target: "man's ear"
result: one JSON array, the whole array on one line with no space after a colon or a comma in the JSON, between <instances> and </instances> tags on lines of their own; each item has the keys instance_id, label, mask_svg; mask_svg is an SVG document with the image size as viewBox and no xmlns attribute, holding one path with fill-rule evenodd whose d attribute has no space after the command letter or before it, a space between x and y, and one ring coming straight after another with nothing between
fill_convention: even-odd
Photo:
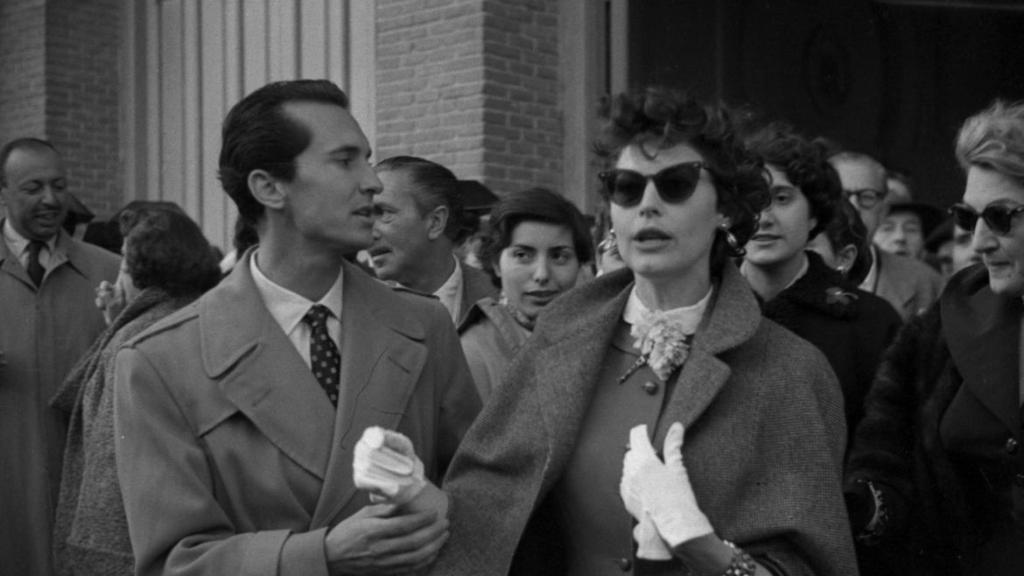
<instances>
[{"instance_id":1,"label":"man's ear","mask_svg":"<svg viewBox=\"0 0 1024 576\"><path fill-rule=\"evenodd\" d=\"M250 191L256 201L270 209L282 209L285 203L286 194L279 184L277 179L263 169L257 169L250 172L247 179L247 183Z\"/></svg>"},{"instance_id":2,"label":"man's ear","mask_svg":"<svg viewBox=\"0 0 1024 576\"><path fill-rule=\"evenodd\" d=\"M440 205L431 210L426 216L427 235L430 240L435 240L441 237L444 233L450 216L450 212L448 206Z\"/></svg>"}]
</instances>

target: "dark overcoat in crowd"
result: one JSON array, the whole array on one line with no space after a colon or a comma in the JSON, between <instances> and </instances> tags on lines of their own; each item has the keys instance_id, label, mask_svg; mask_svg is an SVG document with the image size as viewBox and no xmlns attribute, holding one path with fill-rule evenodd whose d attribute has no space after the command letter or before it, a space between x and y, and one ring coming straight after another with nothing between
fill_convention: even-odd
<instances>
[{"instance_id":1,"label":"dark overcoat in crowd","mask_svg":"<svg viewBox=\"0 0 1024 576\"><path fill-rule=\"evenodd\" d=\"M996 295L989 289L987 269L979 264L954 275L938 304L906 326L888 352L873 387L850 454L847 489L853 503L864 496L858 480L873 480L882 488L892 514L888 536L883 538L878 561L890 561L889 571L901 574L1018 576L1024 573L1024 458L1020 380L1022 299Z\"/></svg>"},{"instance_id":2,"label":"dark overcoat in crowd","mask_svg":"<svg viewBox=\"0 0 1024 576\"><path fill-rule=\"evenodd\" d=\"M5 574L27 574L44 576L52 573L51 529L59 486L62 457L67 427L65 415L51 408L49 402L70 370L105 327L103 316L94 304L96 286L103 280L115 281L121 261L117 256L97 247L82 243L61 232L56 240L51 267L39 288L34 285L16 255L11 254L5 241L0 238L0 348L6 365L0 365L0 460L0 570Z\"/></svg>"},{"instance_id":3,"label":"dark overcoat in crowd","mask_svg":"<svg viewBox=\"0 0 1024 576\"><path fill-rule=\"evenodd\" d=\"M138 576L172 573L199 575L244 574L327 574L324 540L328 529L370 503L367 492L355 489L352 470L353 448L367 427L378 426L399 431L410 438L429 478L437 481L480 406L449 315L436 300L386 287L347 262L343 266L340 396L335 410L297 350L263 303L250 272L251 249L225 280L194 303L151 327L123 347L116 360L115 407L116 456Z\"/></svg>"},{"instance_id":4,"label":"dark overcoat in crowd","mask_svg":"<svg viewBox=\"0 0 1024 576\"><path fill-rule=\"evenodd\" d=\"M745 279L728 263L702 329L697 332L687 360L675 380L653 434L655 446L661 446L668 427L677 420L687 427L684 453L696 498L718 535L736 542L762 561L792 575L855 575L854 553L841 491L841 468L846 439L841 394L829 364L819 350L763 317ZM532 513L560 480L576 447L577 435L598 381L608 381L599 374L632 287L632 272L624 270L601 277L565 294L545 309L533 334L510 365L505 378L460 446L444 484L451 497L451 536L430 573L451 576L507 573ZM544 574L542 567L560 565L556 558L522 559L523 574ZM623 525L622 534L628 543L631 526ZM618 449L607 458L622 459L623 451ZM570 526L565 530L588 530L587 526Z\"/></svg>"},{"instance_id":5,"label":"dark overcoat in crowd","mask_svg":"<svg viewBox=\"0 0 1024 576\"><path fill-rule=\"evenodd\" d=\"M818 347L829 361L839 380L843 393L846 419L850 437L863 414L863 404L885 350L893 340L901 325L901 318L887 301L848 284L839 272L828 267L817 253L807 251L808 267L806 274L763 306L764 315Z\"/></svg>"}]
</instances>

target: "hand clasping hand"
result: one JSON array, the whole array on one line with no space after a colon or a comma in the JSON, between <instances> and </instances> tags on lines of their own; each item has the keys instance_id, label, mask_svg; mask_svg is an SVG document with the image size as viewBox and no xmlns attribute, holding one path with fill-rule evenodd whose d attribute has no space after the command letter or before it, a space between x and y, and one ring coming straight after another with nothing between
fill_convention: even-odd
<instances>
[{"instance_id":1,"label":"hand clasping hand","mask_svg":"<svg viewBox=\"0 0 1024 576\"><path fill-rule=\"evenodd\" d=\"M659 459L648 437L646 425L635 426L630 433L630 447L624 458L620 491L628 508L630 501L642 503L643 510L648 514L661 537L671 549L691 540L714 533L712 526L698 505L683 461L682 450L684 431L683 426L677 422L668 429L664 444L664 462Z\"/></svg>"}]
</instances>

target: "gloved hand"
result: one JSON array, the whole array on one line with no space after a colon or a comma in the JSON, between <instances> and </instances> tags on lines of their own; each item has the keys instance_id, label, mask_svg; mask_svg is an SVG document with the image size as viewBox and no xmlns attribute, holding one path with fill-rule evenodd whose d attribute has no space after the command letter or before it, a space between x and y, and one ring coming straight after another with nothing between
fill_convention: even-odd
<instances>
[{"instance_id":1,"label":"gloved hand","mask_svg":"<svg viewBox=\"0 0 1024 576\"><path fill-rule=\"evenodd\" d=\"M625 473L620 482L620 495L627 510L637 522L633 530L634 538L638 545L637 557L648 560L667 560L672 558L671 552L657 531L649 514L644 511L643 504L638 495L630 490L627 486Z\"/></svg>"},{"instance_id":2,"label":"gloved hand","mask_svg":"<svg viewBox=\"0 0 1024 576\"><path fill-rule=\"evenodd\" d=\"M354 449L353 474L355 487L370 491L370 498L374 503L384 502L401 506L415 499L427 483L424 474L423 464L417 456L410 440L400 433L377 427L371 427L366 429Z\"/></svg>"},{"instance_id":3,"label":"gloved hand","mask_svg":"<svg viewBox=\"0 0 1024 576\"><path fill-rule=\"evenodd\" d=\"M624 500L641 501L644 512L649 515L658 533L670 549L696 538L714 533L712 526L697 504L682 457L684 429L678 421L670 427L665 438L664 448L665 462L660 461L649 439L646 425L635 426L630 432L630 447L623 460L623 476L619 487Z\"/></svg>"}]
</instances>

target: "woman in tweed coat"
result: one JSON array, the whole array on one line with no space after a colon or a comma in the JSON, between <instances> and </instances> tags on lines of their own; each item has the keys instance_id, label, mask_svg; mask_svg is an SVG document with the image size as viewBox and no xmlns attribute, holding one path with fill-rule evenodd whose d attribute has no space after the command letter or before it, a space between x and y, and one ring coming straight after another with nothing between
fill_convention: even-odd
<instances>
[{"instance_id":1,"label":"woman in tweed coat","mask_svg":"<svg viewBox=\"0 0 1024 576\"><path fill-rule=\"evenodd\" d=\"M70 419L54 532L54 553L60 575L127 576L134 573L132 552L115 464L113 418L113 400L114 358L121 345L157 321L189 303L217 282L219 274L216 258L198 226L174 205L174 210L159 208L126 211L121 216L120 225L124 240L124 257L113 303L100 297L98 301L108 305L104 312L112 321L68 376L52 402L55 408L67 413Z\"/></svg>"},{"instance_id":2,"label":"woman in tweed coat","mask_svg":"<svg viewBox=\"0 0 1024 576\"><path fill-rule=\"evenodd\" d=\"M565 294L542 314L532 338L512 362L504 380L456 453L444 485L451 497L451 537L433 568L432 574L609 574L634 573L759 574L856 574L840 486L840 470L845 441L841 394L827 361L814 347L760 316L756 299L729 259L749 237L767 197L762 168L737 142L727 112L702 107L678 93L654 89L613 100L599 146L617 167L602 176L620 251L628 267ZM656 454L652 446L664 447L664 462Z\"/></svg>"}]
</instances>

